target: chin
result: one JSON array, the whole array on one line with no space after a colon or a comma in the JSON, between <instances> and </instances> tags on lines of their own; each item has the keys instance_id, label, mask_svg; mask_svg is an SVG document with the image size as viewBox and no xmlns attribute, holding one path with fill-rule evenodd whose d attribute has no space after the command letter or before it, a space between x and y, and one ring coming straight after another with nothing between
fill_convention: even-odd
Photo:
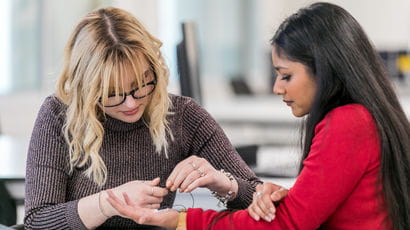
<instances>
[{"instance_id":1,"label":"chin","mask_svg":"<svg viewBox=\"0 0 410 230\"><path fill-rule=\"evenodd\" d=\"M307 113L302 111L298 111L292 110L292 112L294 116L300 118L298 117L302 117L306 115L307 114L309 113Z\"/></svg>"},{"instance_id":2,"label":"chin","mask_svg":"<svg viewBox=\"0 0 410 230\"><path fill-rule=\"evenodd\" d=\"M141 114L136 114L133 116L126 116L121 119L121 121L128 123L134 123L140 120L142 116Z\"/></svg>"},{"instance_id":3,"label":"chin","mask_svg":"<svg viewBox=\"0 0 410 230\"><path fill-rule=\"evenodd\" d=\"M305 115L301 115L299 114L293 113L294 116L300 118L298 117L303 117Z\"/></svg>"}]
</instances>

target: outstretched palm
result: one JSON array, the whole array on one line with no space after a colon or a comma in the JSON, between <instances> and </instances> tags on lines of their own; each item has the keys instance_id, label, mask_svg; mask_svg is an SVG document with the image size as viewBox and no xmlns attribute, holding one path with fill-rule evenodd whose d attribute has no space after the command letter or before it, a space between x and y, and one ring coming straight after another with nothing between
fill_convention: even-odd
<instances>
[{"instance_id":1,"label":"outstretched palm","mask_svg":"<svg viewBox=\"0 0 410 230\"><path fill-rule=\"evenodd\" d=\"M119 212L122 217L128 218L134 220L137 224L155 225L164 227L174 229L176 228L178 216L178 212L172 209L156 210L141 207L133 203L128 197L127 193L123 193L123 195L125 202L118 198L111 190L107 190L108 196L107 201Z\"/></svg>"}]
</instances>

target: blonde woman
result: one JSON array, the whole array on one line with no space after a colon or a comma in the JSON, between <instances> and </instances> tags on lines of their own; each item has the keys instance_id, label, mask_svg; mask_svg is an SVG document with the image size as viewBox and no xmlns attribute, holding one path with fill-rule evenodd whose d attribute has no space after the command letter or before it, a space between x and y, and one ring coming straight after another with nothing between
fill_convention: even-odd
<instances>
[{"instance_id":1,"label":"blonde woman","mask_svg":"<svg viewBox=\"0 0 410 230\"><path fill-rule=\"evenodd\" d=\"M140 207L152 209L172 207L176 189L187 193L198 187L207 187L231 208L244 208L251 203L255 186L260 182L238 155L221 129L205 110L188 98L167 93L168 72L160 52L161 42L152 36L137 19L124 10L108 7L89 13L75 28L66 47L65 63L57 85L56 93L46 98L39 112L32 135L28 154L26 178L25 228L58 229L64 228L77 229L87 229L99 227L112 228L155 228L137 224L133 221L120 217L118 211L108 203L106 189L110 189L118 196L125 194Z\"/></svg>"}]
</instances>

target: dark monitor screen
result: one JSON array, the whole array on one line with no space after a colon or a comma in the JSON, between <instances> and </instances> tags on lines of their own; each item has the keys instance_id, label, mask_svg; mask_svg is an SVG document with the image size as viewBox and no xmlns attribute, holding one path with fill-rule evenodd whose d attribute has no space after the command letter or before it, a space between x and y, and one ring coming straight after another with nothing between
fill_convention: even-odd
<instances>
[{"instance_id":1,"label":"dark monitor screen","mask_svg":"<svg viewBox=\"0 0 410 230\"><path fill-rule=\"evenodd\" d=\"M177 60L179 77L180 81L181 95L190 97L194 99L197 103L202 104L202 100L200 79L199 58L199 51L197 42L196 27L193 22L185 22L181 24L182 34L182 40L177 46Z\"/></svg>"}]
</instances>

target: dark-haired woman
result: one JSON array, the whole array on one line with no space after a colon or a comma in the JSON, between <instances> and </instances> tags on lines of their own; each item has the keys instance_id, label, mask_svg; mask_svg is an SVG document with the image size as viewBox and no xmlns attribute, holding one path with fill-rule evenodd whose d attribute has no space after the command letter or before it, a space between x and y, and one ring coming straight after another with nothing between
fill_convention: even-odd
<instances>
[{"instance_id":1,"label":"dark-haired woman","mask_svg":"<svg viewBox=\"0 0 410 230\"><path fill-rule=\"evenodd\" d=\"M306 116L306 122L303 127L303 159L298 179L287 195L273 213L272 193L277 187L269 183L257 187L253 202L248 209L231 213L220 213L210 210L188 209L187 213L176 213L173 209L155 214L144 209L132 209L132 202L122 203L112 194L108 200L121 213L132 218L136 221L162 225L172 228L187 229L260 229L392 229L402 230L410 229L410 127L409 122L396 96L389 79L377 53L359 24L347 11L338 6L327 3L315 3L292 15L282 23L272 40L272 52L273 64L278 74L273 91L282 97L284 102L291 107L293 115L299 117Z\"/></svg>"}]
</instances>

